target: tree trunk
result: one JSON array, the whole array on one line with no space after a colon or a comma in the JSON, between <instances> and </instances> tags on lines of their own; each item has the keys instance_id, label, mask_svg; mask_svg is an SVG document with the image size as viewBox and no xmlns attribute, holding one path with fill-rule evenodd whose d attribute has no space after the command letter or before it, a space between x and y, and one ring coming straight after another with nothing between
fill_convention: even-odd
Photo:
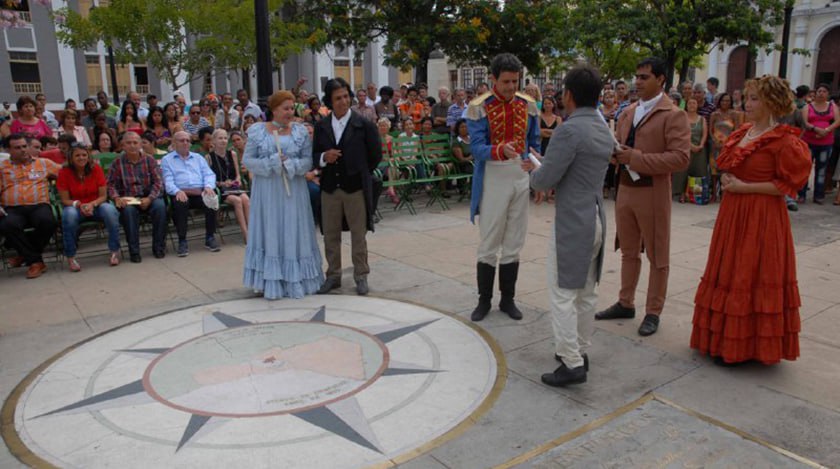
<instances>
[{"instance_id":1,"label":"tree trunk","mask_svg":"<svg viewBox=\"0 0 840 469\"><path fill-rule=\"evenodd\" d=\"M682 59L680 64L679 73L681 81L685 82L688 78L688 71L690 62L689 59Z\"/></svg>"},{"instance_id":2,"label":"tree trunk","mask_svg":"<svg viewBox=\"0 0 840 469\"><path fill-rule=\"evenodd\" d=\"M430 52L424 52L420 57L419 64L415 68L415 85L422 83L428 84L428 64Z\"/></svg>"},{"instance_id":3,"label":"tree trunk","mask_svg":"<svg viewBox=\"0 0 840 469\"><path fill-rule=\"evenodd\" d=\"M665 62L666 60L666 78L664 88L666 92L672 87L674 78L674 73L676 65L676 52L670 52L666 54Z\"/></svg>"}]
</instances>

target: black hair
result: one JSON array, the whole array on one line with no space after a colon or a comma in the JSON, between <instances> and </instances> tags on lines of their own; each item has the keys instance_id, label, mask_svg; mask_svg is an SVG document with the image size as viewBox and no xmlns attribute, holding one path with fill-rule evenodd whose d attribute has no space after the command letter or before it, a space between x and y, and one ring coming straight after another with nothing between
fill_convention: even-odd
<instances>
[{"instance_id":1,"label":"black hair","mask_svg":"<svg viewBox=\"0 0 840 469\"><path fill-rule=\"evenodd\" d=\"M140 137L145 140L153 144L156 143L157 139L156 135L153 132L149 131L145 131Z\"/></svg>"},{"instance_id":2,"label":"black hair","mask_svg":"<svg viewBox=\"0 0 840 469\"><path fill-rule=\"evenodd\" d=\"M614 87L617 88L619 84L622 84L626 86L626 82L622 80L619 80L614 83Z\"/></svg>"},{"instance_id":3,"label":"black hair","mask_svg":"<svg viewBox=\"0 0 840 469\"><path fill-rule=\"evenodd\" d=\"M819 83L815 88L814 90L817 91L821 88L825 88L830 94L831 90L831 86L829 84L825 83Z\"/></svg>"},{"instance_id":4,"label":"black hair","mask_svg":"<svg viewBox=\"0 0 840 469\"><path fill-rule=\"evenodd\" d=\"M134 120L139 122L140 118L139 117L139 113L136 105L130 99L126 99L123 103L120 114L120 121L125 125L127 116L126 109L129 104L133 109L133 113L134 111L133 118Z\"/></svg>"},{"instance_id":5,"label":"black hair","mask_svg":"<svg viewBox=\"0 0 840 469\"><path fill-rule=\"evenodd\" d=\"M319 105L321 102L317 95L313 95L308 98L306 102L306 106L308 109L312 109L312 105L313 101L318 101Z\"/></svg>"},{"instance_id":6,"label":"black hair","mask_svg":"<svg viewBox=\"0 0 840 469\"><path fill-rule=\"evenodd\" d=\"M436 101L434 97L428 96L425 100L428 102L430 106L434 106L436 103Z\"/></svg>"},{"instance_id":7,"label":"black hair","mask_svg":"<svg viewBox=\"0 0 840 469\"><path fill-rule=\"evenodd\" d=\"M96 105L97 104L96 99L88 97L90 98L86 98L83 102L83 108L86 107L86 106L88 102L92 102Z\"/></svg>"},{"instance_id":8,"label":"black hair","mask_svg":"<svg viewBox=\"0 0 840 469\"><path fill-rule=\"evenodd\" d=\"M466 124L467 122L465 118L459 118L455 123L453 126L453 130L455 133L457 135L462 124Z\"/></svg>"},{"instance_id":9,"label":"black hair","mask_svg":"<svg viewBox=\"0 0 840 469\"><path fill-rule=\"evenodd\" d=\"M490 73L496 78L498 78L502 72L508 72L521 73L523 69L523 66L520 60L512 54L508 53L502 53L495 56L491 62L490 67Z\"/></svg>"},{"instance_id":10,"label":"black hair","mask_svg":"<svg viewBox=\"0 0 840 469\"><path fill-rule=\"evenodd\" d=\"M799 85L795 90L795 95L797 99L802 99L806 97L810 92L810 88L806 85Z\"/></svg>"},{"instance_id":11,"label":"black hair","mask_svg":"<svg viewBox=\"0 0 840 469\"><path fill-rule=\"evenodd\" d=\"M664 60L656 57L650 57L645 59L638 63L636 67L637 69L649 66L654 77L665 77L667 73L667 66Z\"/></svg>"},{"instance_id":12,"label":"black hair","mask_svg":"<svg viewBox=\"0 0 840 469\"><path fill-rule=\"evenodd\" d=\"M729 93L721 93L717 98L715 104L717 108L720 108L721 103L724 97L729 97L730 99L730 107L731 109L735 109L734 103L734 99L732 97Z\"/></svg>"},{"instance_id":13,"label":"black hair","mask_svg":"<svg viewBox=\"0 0 840 469\"><path fill-rule=\"evenodd\" d=\"M717 88L719 85L719 79L715 77L711 77L707 79L707 83L710 83Z\"/></svg>"},{"instance_id":14,"label":"black hair","mask_svg":"<svg viewBox=\"0 0 840 469\"><path fill-rule=\"evenodd\" d=\"M419 90L418 87L412 86L407 89L407 94L412 92L412 91L418 94L419 94Z\"/></svg>"},{"instance_id":15,"label":"black hair","mask_svg":"<svg viewBox=\"0 0 840 469\"><path fill-rule=\"evenodd\" d=\"M75 103L77 102L74 99L70 98L68 98L65 102L65 108L67 108L67 105L72 102Z\"/></svg>"},{"instance_id":16,"label":"black hair","mask_svg":"<svg viewBox=\"0 0 840 469\"><path fill-rule=\"evenodd\" d=\"M428 116L424 117L423 117L420 122L420 124L421 128L423 124L427 121L432 122L430 123L434 124L434 122L432 118Z\"/></svg>"},{"instance_id":17,"label":"black hair","mask_svg":"<svg viewBox=\"0 0 840 469\"><path fill-rule=\"evenodd\" d=\"M146 125L147 129L152 129L155 127L153 119L153 114L156 112L160 112L162 116L161 123L163 127L168 129L168 120L164 111L160 106L154 106L149 109L147 117Z\"/></svg>"},{"instance_id":18,"label":"black hair","mask_svg":"<svg viewBox=\"0 0 840 469\"><path fill-rule=\"evenodd\" d=\"M49 144L57 144L57 139L51 136L43 136L38 139L44 147L45 146Z\"/></svg>"},{"instance_id":19,"label":"black hair","mask_svg":"<svg viewBox=\"0 0 840 469\"><path fill-rule=\"evenodd\" d=\"M602 87L602 81L598 70L592 66L586 65L580 65L571 69L566 75L564 82L564 89L569 91L574 102L577 107L595 107L597 105Z\"/></svg>"},{"instance_id":20,"label":"black hair","mask_svg":"<svg viewBox=\"0 0 840 469\"><path fill-rule=\"evenodd\" d=\"M393 98L394 94L394 91L392 87L388 86L384 86L379 89L379 94L381 97L388 96L389 100Z\"/></svg>"},{"instance_id":21,"label":"black hair","mask_svg":"<svg viewBox=\"0 0 840 469\"><path fill-rule=\"evenodd\" d=\"M148 94L147 97L147 102L152 99L158 99L156 95L152 94Z\"/></svg>"},{"instance_id":22,"label":"black hair","mask_svg":"<svg viewBox=\"0 0 840 469\"><path fill-rule=\"evenodd\" d=\"M62 134L57 137L57 143L64 143L71 144L77 142L77 140L74 135L65 133L66 134Z\"/></svg>"},{"instance_id":23,"label":"black hair","mask_svg":"<svg viewBox=\"0 0 840 469\"><path fill-rule=\"evenodd\" d=\"M22 140L26 141L28 146L28 144L29 140L28 140L26 135L22 133L14 133L9 135L5 138L3 142L3 146L8 149L12 140Z\"/></svg>"},{"instance_id":24,"label":"black hair","mask_svg":"<svg viewBox=\"0 0 840 469\"><path fill-rule=\"evenodd\" d=\"M200 128L198 132L198 137L199 141L203 140L206 135L212 135L214 131L213 127L208 126L207 126Z\"/></svg>"},{"instance_id":25,"label":"black hair","mask_svg":"<svg viewBox=\"0 0 840 469\"><path fill-rule=\"evenodd\" d=\"M354 98L354 94L349 84L341 77L337 77L327 81L324 86L323 90L324 94L322 102L328 109L332 110L332 96L334 92L343 88L347 90L350 99Z\"/></svg>"}]
</instances>

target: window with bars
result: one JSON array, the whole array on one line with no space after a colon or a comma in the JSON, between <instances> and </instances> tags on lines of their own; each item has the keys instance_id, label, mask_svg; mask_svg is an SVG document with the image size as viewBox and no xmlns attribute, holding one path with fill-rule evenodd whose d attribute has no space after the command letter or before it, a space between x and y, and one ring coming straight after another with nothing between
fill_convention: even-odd
<instances>
[{"instance_id":1,"label":"window with bars","mask_svg":"<svg viewBox=\"0 0 840 469\"><path fill-rule=\"evenodd\" d=\"M473 68L473 77L474 85L477 86L481 83L486 81L486 68L483 67L479 68Z\"/></svg>"},{"instance_id":2,"label":"window with bars","mask_svg":"<svg viewBox=\"0 0 840 469\"><path fill-rule=\"evenodd\" d=\"M450 70L449 73L449 85L450 89L454 92L455 89L458 88L458 70Z\"/></svg>"},{"instance_id":3,"label":"window with bars","mask_svg":"<svg viewBox=\"0 0 840 469\"><path fill-rule=\"evenodd\" d=\"M204 77L203 90L203 95L209 94L213 92L213 77L211 72L207 72ZM137 78L137 69L135 66L135 78ZM146 85L148 85L148 79L146 75ZM145 75L145 67L142 67ZM148 90L148 87L145 88Z\"/></svg>"},{"instance_id":4,"label":"window with bars","mask_svg":"<svg viewBox=\"0 0 840 469\"><path fill-rule=\"evenodd\" d=\"M465 89L469 89L474 87L473 78L473 70L466 68L462 70L462 85Z\"/></svg>"},{"instance_id":5,"label":"window with bars","mask_svg":"<svg viewBox=\"0 0 840 469\"><path fill-rule=\"evenodd\" d=\"M27 52L9 51L9 57L10 69L15 93L23 94L42 93L42 88L39 67L36 54L32 52Z\"/></svg>"}]
</instances>

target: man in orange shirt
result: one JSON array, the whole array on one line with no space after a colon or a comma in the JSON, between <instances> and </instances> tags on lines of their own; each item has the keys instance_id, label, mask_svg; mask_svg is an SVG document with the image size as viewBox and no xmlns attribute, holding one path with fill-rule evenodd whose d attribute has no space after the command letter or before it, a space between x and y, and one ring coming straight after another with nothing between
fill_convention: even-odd
<instances>
[{"instance_id":1,"label":"man in orange shirt","mask_svg":"<svg viewBox=\"0 0 840 469\"><path fill-rule=\"evenodd\" d=\"M49 180L58 176L61 166L50 160L30 157L27 138L21 134L14 134L7 137L6 146L10 154L10 159L0 163L0 232L5 238L8 245L17 251L18 255L8 260L11 267L18 267L28 263L27 279L38 278L47 268L43 261L42 253L55 231L56 222L49 204ZM29 226L35 230L30 233L23 232Z\"/></svg>"},{"instance_id":2,"label":"man in orange shirt","mask_svg":"<svg viewBox=\"0 0 840 469\"><path fill-rule=\"evenodd\" d=\"M402 118L410 117L414 123L415 127L419 127L420 121L423 116L423 103L418 100L419 92L416 87L410 87L407 92L408 100L398 107Z\"/></svg>"}]
</instances>

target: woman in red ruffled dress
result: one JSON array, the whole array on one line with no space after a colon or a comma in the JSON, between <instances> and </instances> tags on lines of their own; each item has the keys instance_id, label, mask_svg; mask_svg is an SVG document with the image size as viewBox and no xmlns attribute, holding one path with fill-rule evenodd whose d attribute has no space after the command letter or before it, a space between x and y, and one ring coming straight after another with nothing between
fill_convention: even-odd
<instances>
[{"instance_id":1,"label":"woman in red ruffled dress","mask_svg":"<svg viewBox=\"0 0 840 469\"><path fill-rule=\"evenodd\" d=\"M782 359L794 360L799 356L800 304L793 239L784 195L794 196L809 178L811 162L807 145L799 139L799 129L777 124L777 119L794 111L793 97L787 81L771 75L746 82L746 124L730 135L716 162L722 172L721 183L726 195L722 201L714 229L706 268L696 294L691 347L714 358L716 364L726 367L753 360L767 365L777 363Z\"/></svg>"}]
</instances>

